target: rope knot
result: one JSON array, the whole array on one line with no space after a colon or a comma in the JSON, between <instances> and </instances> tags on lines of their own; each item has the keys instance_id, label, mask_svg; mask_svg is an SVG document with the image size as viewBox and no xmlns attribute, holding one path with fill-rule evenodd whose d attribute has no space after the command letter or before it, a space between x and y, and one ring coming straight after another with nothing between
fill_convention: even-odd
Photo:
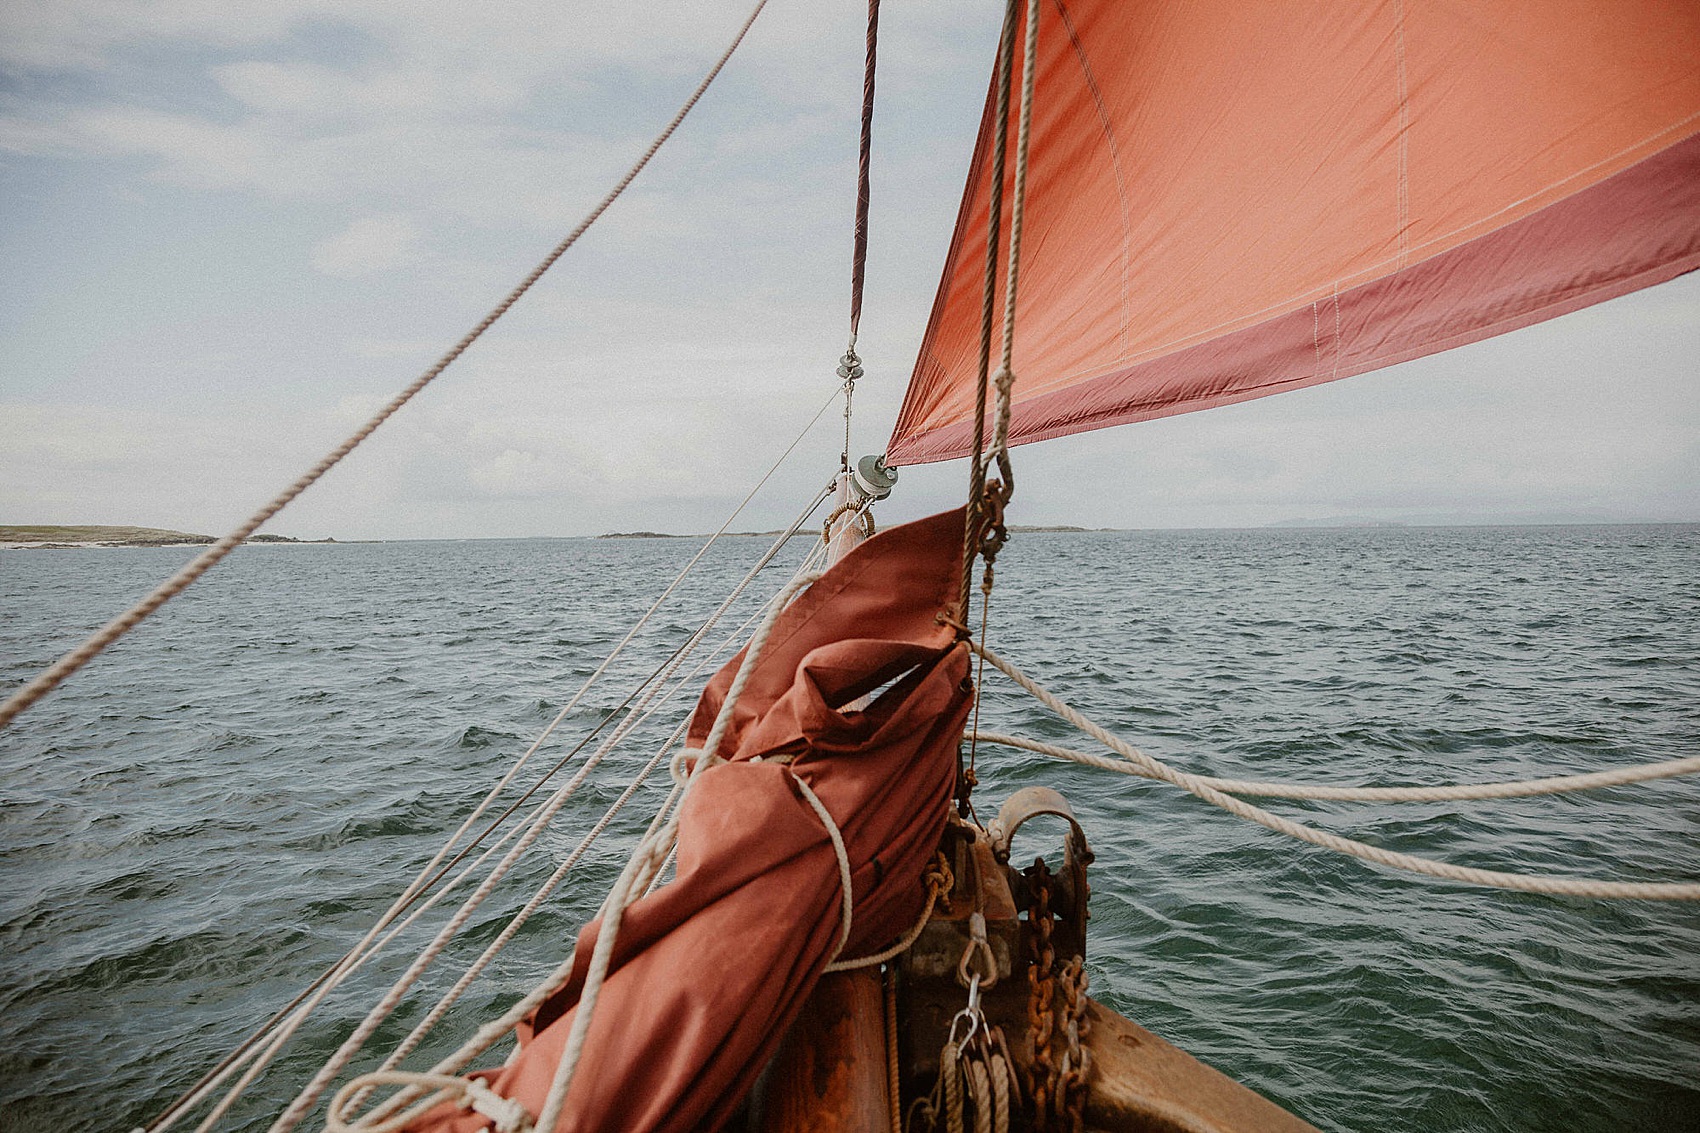
<instances>
[{"instance_id":1,"label":"rope knot","mask_svg":"<svg viewBox=\"0 0 1700 1133\"><path fill-rule=\"evenodd\" d=\"M517 1099L507 1098L497 1094L476 1079L469 1079L464 1104L478 1113L491 1119L495 1133L530 1133L533 1128L531 1115Z\"/></svg>"}]
</instances>

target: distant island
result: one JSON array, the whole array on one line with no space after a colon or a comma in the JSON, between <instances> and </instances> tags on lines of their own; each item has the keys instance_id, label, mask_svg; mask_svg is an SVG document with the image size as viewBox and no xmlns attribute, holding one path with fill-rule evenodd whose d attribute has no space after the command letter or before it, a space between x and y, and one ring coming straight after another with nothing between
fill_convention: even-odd
<instances>
[{"instance_id":1,"label":"distant island","mask_svg":"<svg viewBox=\"0 0 1700 1133\"><path fill-rule=\"evenodd\" d=\"M29 548L118 547L160 547L210 545L217 540L211 535L135 526L85 525L0 525L0 547ZM302 540L280 535L257 533L245 542L259 544L335 543L336 539Z\"/></svg>"}]
</instances>

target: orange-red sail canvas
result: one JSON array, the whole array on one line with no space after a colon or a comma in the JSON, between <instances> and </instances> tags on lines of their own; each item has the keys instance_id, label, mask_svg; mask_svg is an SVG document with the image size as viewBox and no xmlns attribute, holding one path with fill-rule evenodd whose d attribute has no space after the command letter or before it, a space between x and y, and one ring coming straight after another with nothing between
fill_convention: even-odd
<instances>
[{"instance_id":1,"label":"orange-red sail canvas","mask_svg":"<svg viewBox=\"0 0 1700 1133\"><path fill-rule=\"evenodd\" d=\"M1669 278L1700 265L1700 5L1690 0L1190 0L1186 3L1043 0L1015 338L1013 443L1222 405L1356 374L1501 333ZM990 98L945 272L887 457L894 465L952 458L971 450L991 170L992 102ZM1006 173L1005 234L1015 171Z\"/></svg>"}]
</instances>

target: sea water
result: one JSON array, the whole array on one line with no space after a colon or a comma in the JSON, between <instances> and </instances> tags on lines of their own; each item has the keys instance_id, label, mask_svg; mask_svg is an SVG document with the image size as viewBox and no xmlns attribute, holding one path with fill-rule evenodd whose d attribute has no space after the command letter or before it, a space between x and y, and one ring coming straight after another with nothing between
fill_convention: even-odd
<instances>
[{"instance_id":1,"label":"sea water","mask_svg":"<svg viewBox=\"0 0 1700 1133\"><path fill-rule=\"evenodd\" d=\"M349 946L697 548L688 540L582 540L248 546L0 737L0 1129L127 1129L151 1117ZM1700 526L1063 533L1017 535L1000 561L990 615L990 643L1116 733L1185 769L1212 775L1341 784L1446 783L1582 772L1695 754L1700 733ZM1700 907L1677 903L1574 900L1491 891L1396 874L1280 837L1167 787L995 749L980 751L982 814L1019 784L1047 782L1071 798L1096 852L1088 962L1093 995L1326 1130L1700 1130ZM1687 779L1544 799L1428 804L1268 803L1280 813L1389 848L1492 869L1639 880L1700 878L1700 781ZM13 688L174 569L192 552L178 549L0 550L0 681ZM602 895L644 816L633 811L518 937L423 1053L442 1053L559 961ZM766 544L726 539L537 757L551 767L698 623ZM237 1127L260 1127L351 1028L393 963L334 996L237 1112ZM594 774L517 873L534 884L568 851L695 696L687 690ZM983 725L1081 747L1091 744L989 673ZM450 958L475 956L525 897L519 889L481 909ZM410 1005L379 1031L393 1044L422 1014ZM654 809L664 777L633 804ZM1054 850L1054 831L1017 849Z\"/></svg>"}]
</instances>

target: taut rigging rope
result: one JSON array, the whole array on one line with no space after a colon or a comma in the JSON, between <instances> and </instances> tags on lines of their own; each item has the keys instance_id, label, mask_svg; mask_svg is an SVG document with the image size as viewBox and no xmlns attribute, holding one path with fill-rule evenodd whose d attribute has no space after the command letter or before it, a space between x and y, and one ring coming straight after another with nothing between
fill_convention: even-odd
<instances>
[{"instance_id":1,"label":"taut rigging rope","mask_svg":"<svg viewBox=\"0 0 1700 1133\"><path fill-rule=\"evenodd\" d=\"M1596 879L1541 876L1463 867L1390 850L1325 832L1262 810L1211 786L1204 778L1181 772L1120 740L979 642L971 646L1008 677L1064 719L1158 779L1173 784L1218 807L1277 832L1360 859L1396 869L1474 885L1550 895L1598 898L1700 900L1700 882L1625 882Z\"/></svg>"},{"instance_id":2,"label":"taut rigging rope","mask_svg":"<svg viewBox=\"0 0 1700 1133\"><path fill-rule=\"evenodd\" d=\"M1439 802L1522 798L1622 786L1700 773L1700 756L1640 764L1605 771L1522 780L1428 786L1366 787L1256 781L1197 776L1196 781L1228 794L1311 801ZM1161 778L1147 768L1128 759L1098 755L1026 738L981 730L974 735L981 742L1033 751L1063 760L1148 779Z\"/></svg>"},{"instance_id":3,"label":"taut rigging rope","mask_svg":"<svg viewBox=\"0 0 1700 1133\"><path fill-rule=\"evenodd\" d=\"M225 535L126 612L115 618L0 705L0 729L204 574L356 448L396 412L435 379L499 319L540 279L604 212L619 197L675 131L728 62L768 0L759 0L728 47L667 125L617 183L561 242L517 285L489 313L416 380L400 392L359 429L230 533Z\"/></svg>"}]
</instances>

